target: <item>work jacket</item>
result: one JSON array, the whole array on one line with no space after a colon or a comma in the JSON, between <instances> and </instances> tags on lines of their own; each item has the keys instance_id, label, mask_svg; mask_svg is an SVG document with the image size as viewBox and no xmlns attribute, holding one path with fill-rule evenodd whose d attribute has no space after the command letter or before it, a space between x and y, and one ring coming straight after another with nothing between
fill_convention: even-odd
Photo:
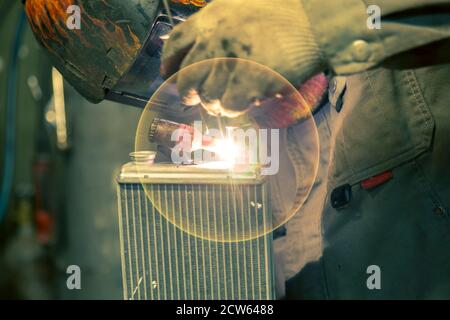
<instances>
[{"instance_id":1,"label":"work jacket","mask_svg":"<svg viewBox=\"0 0 450 320\"><path fill-rule=\"evenodd\" d=\"M367 17L363 1L347 0L326 3L336 8L328 8L326 13L313 7L317 1L305 1L311 21L320 21L315 27L316 36L324 51L336 76L330 81L329 102L317 118L321 147L321 158L316 184L303 207L287 225L286 236L277 241L284 250L282 272L288 278L286 292L287 298L387 299L450 298L450 171L448 167L450 160L450 47L449 43L450 27L449 1L373 1L382 9L381 29L369 29L365 21ZM302 152L301 137L297 135L297 139L289 139L289 143ZM289 135L294 136L302 129L300 124L291 129Z\"/></svg>"}]
</instances>

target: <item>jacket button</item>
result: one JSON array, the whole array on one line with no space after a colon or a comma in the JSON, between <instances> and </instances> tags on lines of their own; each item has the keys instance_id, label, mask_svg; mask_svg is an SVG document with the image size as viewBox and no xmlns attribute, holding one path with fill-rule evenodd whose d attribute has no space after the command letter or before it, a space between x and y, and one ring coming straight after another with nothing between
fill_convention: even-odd
<instances>
[{"instance_id":1,"label":"jacket button","mask_svg":"<svg viewBox=\"0 0 450 320\"><path fill-rule=\"evenodd\" d=\"M356 62L367 62L370 57L371 53L371 51L369 45L366 41L362 40L357 40L352 43L352 47L353 57Z\"/></svg>"},{"instance_id":2,"label":"jacket button","mask_svg":"<svg viewBox=\"0 0 450 320\"><path fill-rule=\"evenodd\" d=\"M331 204L334 209L341 209L345 207L350 203L352 195L351 188L352 187L348 184L341 186L334 189L331 194Z\"/></svg>"},{"instance_id":3,"label":"jacket button","mask_svg":"<svg viewBox=\"0 0 450 320\"><path fill-rule=\"evenodd\" d=\"M440 216L444 216L445 212L445 209L441 206L437 206L436 208L435 206L434 212L436 215L442 217Z\"/></svg>"}]
</instances>

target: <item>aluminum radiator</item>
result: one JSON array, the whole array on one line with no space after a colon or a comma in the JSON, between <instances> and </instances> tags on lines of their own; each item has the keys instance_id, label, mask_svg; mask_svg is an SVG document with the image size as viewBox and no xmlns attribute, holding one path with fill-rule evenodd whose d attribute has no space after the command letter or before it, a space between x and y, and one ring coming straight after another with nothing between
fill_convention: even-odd
<instances>
[{"instance_id":1,"label":"aluminum radiator","mask_svg":"<svg viewBox=\"0 0 450 320\"><path fill-rule=\"evenodd\" d=\"M150 164L131 162L123 166L118 182L120 242L124 299L179 300L240 299L258 300L275 298L272 250L272 234L267 234L250 240L234 241L214 241L200 238L181 229L166 218L172 213L161 214L146 194L145 188L157 192L158 196L167 207L158 207L165 211L177 209L168 207L166 203L181 202L184 209L191 207L194 215L200 210L209 211L214 216L213 209L230 214L229 198L226 193L231 191L230 182L230 173L220 170L168 164ZM271 214L268 199L266 182L255 175L246 173L233 175L233 181L237 184L232 188L239 188L239 192L247 195L234 207L241 216L254 211L255 203L263 209L263 213L256 223L270 223Z\"/></svg>"}]
</instances>

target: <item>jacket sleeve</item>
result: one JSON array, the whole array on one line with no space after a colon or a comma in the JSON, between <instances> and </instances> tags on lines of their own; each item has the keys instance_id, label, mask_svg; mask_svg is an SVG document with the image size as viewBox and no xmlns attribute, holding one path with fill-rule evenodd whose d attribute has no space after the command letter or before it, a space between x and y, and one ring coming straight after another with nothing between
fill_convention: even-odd
<instances>
[{"instance_id":1,"label":"jacket sleeve","mask_svg":"<svg viewBox=\"0 0 450 320\"><path fill-rule=\"evenodd\" d=\"M310 22L312 26L315 38L331 68L338 74L349 74L364 71L379 64L390 57L446 39L450 39L450 0L337 0L327 1L325 6L322 0L303 0L303 4ZM372 28L372 9L379 10L381 14L380 29ZM378 7L370 7L374 5Z\"/></svg>"}]
</instances>

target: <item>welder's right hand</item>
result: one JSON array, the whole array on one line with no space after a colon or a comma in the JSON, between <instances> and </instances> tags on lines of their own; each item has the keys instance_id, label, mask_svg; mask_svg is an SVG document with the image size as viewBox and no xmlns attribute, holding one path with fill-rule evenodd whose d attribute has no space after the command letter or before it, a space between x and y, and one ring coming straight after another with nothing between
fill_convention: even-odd
<instances>
[{"instance_id":1,"label":"welder's right hand","mask_svg":"<svg viewBox=\"0 0 450 320\"><path fill-rule=\"evenodd\" d=\"M203 60L221 57L232 57L253 60L279 73L294 85L298 85L326 68L326 64L315 39L301 0L216 0L175 28L163 50L162 73L166 77L187 66ZM279 86L284 83L269 73L266 68L251 68L248 63L233 63L218 59L205 67L183 71L178 74L177 83L181 95L194 98L199 96L210 113L228 116L236 116L248 110L252 105L268 96L273 96L283 89ZM191 99L192 104L198 103L198 99ZM221 103L208 103L212 101Z\"/></svg>"}]
</instances>

